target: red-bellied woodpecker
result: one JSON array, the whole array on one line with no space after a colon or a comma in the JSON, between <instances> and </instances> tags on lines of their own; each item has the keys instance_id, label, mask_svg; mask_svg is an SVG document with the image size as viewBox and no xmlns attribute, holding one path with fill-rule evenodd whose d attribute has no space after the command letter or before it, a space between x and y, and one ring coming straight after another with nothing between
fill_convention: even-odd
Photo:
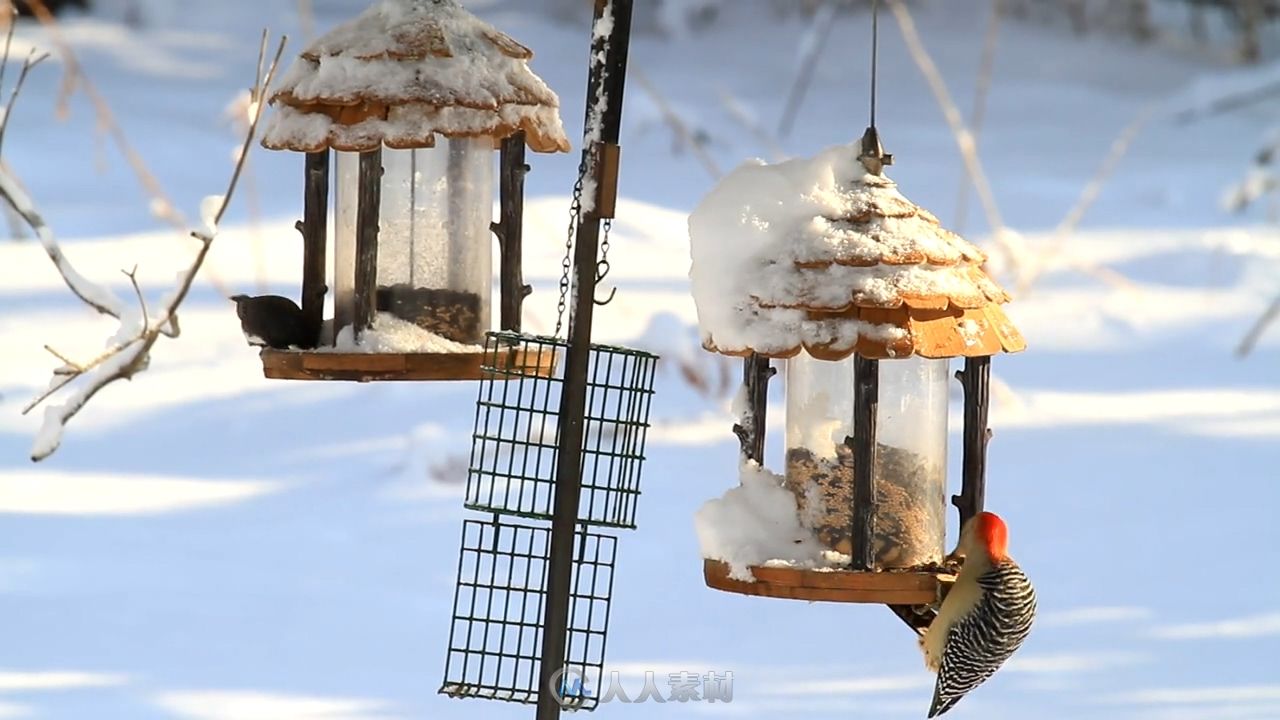
<instances>
[{"instance_id":1,"label":"red-bellied woodpecker","mask_svg":"<svg viewBox=\"0 0 1280 720\"><path fill-rule=\"evenodd\" d=\"M1028 578L1007 552L1007 526L995 513L983 512L972 518L963 528L955 555L964 556L964 562L955 582L940 607L937 616L920 640L928 668L937 673L934 695L928 717L934 718L948 711L968 693L991 677L1022 644L1030 632L1036 611L1036 595Z\"/></svg>"}]
</instances>

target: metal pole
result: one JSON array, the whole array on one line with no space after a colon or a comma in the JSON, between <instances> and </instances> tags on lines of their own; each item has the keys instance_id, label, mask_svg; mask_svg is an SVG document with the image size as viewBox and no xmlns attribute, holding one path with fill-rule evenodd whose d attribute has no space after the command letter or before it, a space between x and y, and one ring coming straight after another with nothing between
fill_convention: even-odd
<instances>
[{"instance_id":1,"label":"metal pole","mask_svg":"<svg viewBox=\"0 0 1280 720\"><path fill-rule=\"evenodd\" d=\"M588 132L583 134L595 144L584 149L592 159L588 167L594 177L597 194L578 222L574 260L574 289L568 328L569 346L566 354L559 422L558 454L547 580L547 598L543 627L537 711L538 720L558 720L562 707L553 693L552 683L563 674L569 615L575 533L578 517L581 483L581 455L596 278L596 264L602 215L598 199L616 192L616 177L599 162L605 146L617 147L620 131L622 103L631 21L632 0L595 0L591 58L604 57L603 63L592 62L586 97ZM590 122L598 92L606 99L598 137L591 137ZM612 29L606 36L595 32L605 15L611 16Z\"/></svg>"}]
</instances>

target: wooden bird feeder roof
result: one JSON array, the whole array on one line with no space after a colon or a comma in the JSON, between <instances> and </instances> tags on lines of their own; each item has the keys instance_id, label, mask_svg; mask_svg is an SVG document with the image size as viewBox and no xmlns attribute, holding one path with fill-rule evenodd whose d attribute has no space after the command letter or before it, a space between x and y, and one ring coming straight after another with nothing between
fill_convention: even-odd
<instances>
[{"instance_id":1,"label":"wooden bird feeder roof","mask_svg":"<svg viewBox=\"0 0 1280 720\"><path fill-rule=\"evenodd\" d=\"M721 342L713 331L704 333L704 348L724 354L743 357L754 352L767 357L788 358L804 351L822 360L840 360L854 353L870 358L986 356L1025 349L1025 341L1000 307L1010 298L981 267L987 258L979 249L941 226L938 219L903 196L890 179L869 172L852 181L836 181L823 205L839 211L826 211L797 224L788 237L748 263L741 285L752 290L737 306L745 324L763 331L749 333L766 341Z\"/></svg>"},{"instance_id":2,"label":"wooden bird feeder roof","mask_svg":"<svg viewBox=\"0 0 1280 720\"><path fill-rule=\"evenodd\" d=\"M383 146L398 149L433 147L437 133L449 138L490 137L497 141L524 130L529 148L541 152L567 152L570 148L559 114L559 98L527 65L533 51L464 10L455 0L379 0L361 15L329 32L306 48L282 79L269 101L276 108L265 129L262 145L268 149L316 152L329 148L342 151L368 151Z\"/></svg>"}]
</instances>

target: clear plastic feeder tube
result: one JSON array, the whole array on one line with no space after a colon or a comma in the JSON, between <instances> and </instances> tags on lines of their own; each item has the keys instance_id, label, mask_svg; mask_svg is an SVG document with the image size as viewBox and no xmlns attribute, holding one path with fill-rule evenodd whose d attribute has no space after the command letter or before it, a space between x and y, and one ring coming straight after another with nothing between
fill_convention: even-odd
<instances>
[{"instance_id":1,"label":"clear plastic feeder tube","mask_svg":"<svg viewBox=\"0 0 1280 720\"><path fill-rule=\"evenodd\" d=\"M380 215L377 308L443 337L463 343L480 343L491 325L491 312L493 239L490 228L493 200L493 140L488 138L437 139L437 147L412 150L384 150Z\"/></svg>"},{"instance_id":2,"label":"clear plastic feeder tube","mask_svg":"<svg viewBox=\"0 0 1280 720\"><path fill-rule=\"evenodd\" d=\"M355 308L355 293L354 284L356 253L356 232L358 205L359 154L354 152L335 152L333 263L333 274L332 289L334 318L332 336L325 339L331 342L342 330L353 323Z\"/></svg>"},{"instance_id":3,"label":"clear plastic feeder tube","mask_svg":"<svg viewBox=\"0 0 1280 720\"><path fill-rule=\"evenodd\" d=\"M945 527L948 361L913 358L880 361L876 462L873 471L876 507L872 517L876 566L881 569L911 568L939 562L944 554ZM851 533L853 514L854 455L849 439L854 436L855 356L838 361L822 361L803 354L786 361L786 486L796 497L801 522L828 548L847 555L854 549Z\"/></svg>"}]
</instances>

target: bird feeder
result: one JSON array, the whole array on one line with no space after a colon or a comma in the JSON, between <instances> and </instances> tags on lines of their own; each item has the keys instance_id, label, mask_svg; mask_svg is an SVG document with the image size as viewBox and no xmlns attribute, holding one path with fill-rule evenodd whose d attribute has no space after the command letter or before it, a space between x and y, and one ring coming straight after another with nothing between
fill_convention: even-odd
<instances>
[{"instance_id":1,"label":"bird feeder","mask_svg":"<svg viewBox=\"0 0 1280 720\"><path fill-rule=\"evenodd\" d=\"M306 153L304 218L298 225L304 241L301 304L305 335L316 340L311 348L266 348L262 352L265 375L272 378L340 380L480 379L484 339L491 326L493 272L491 231L498 236L500 248L500 329L519 331L522 300L530 291L521 278L521 222L525 145L537 152L569 151L558 110L559 99L528 66L531 50L467 12L454 0L380 0L358 17L332 30L305 49L269 99L275 110L264 133L263 147ZM500 149L500 222L493 223L494 151ZM332 268L326 255L331 151L333 203ZM503 361L523 368L527 359L515 350Z\"/></svg>"},{"instance_id":2,"label":"bird feeder","mask_svg":"<svg viewBox=\"0 0 1280 720\"><path fill-rule=\"evenodd\" d=\"M691 216L692 278L704 349L745 359L744 411L738 432L745 456L741 485L703 507L698 516L706 584L719 590L784 598L922 606L935 602L955 569L945 559L949 363L964 357L960 378L964 392L963 490L954 500L963 521L982 509L990 355L1023 350L1026 343L1000 307L1010 298L984 271L985 255L902 195L882 170L888 162L873 128L859 144L830 149L818 156L774 165L748 164L726 178ZM780 361L785 379L785 456L780 476L762 468L766 395L772 360Z\"/></svg>"}]
</instances>

